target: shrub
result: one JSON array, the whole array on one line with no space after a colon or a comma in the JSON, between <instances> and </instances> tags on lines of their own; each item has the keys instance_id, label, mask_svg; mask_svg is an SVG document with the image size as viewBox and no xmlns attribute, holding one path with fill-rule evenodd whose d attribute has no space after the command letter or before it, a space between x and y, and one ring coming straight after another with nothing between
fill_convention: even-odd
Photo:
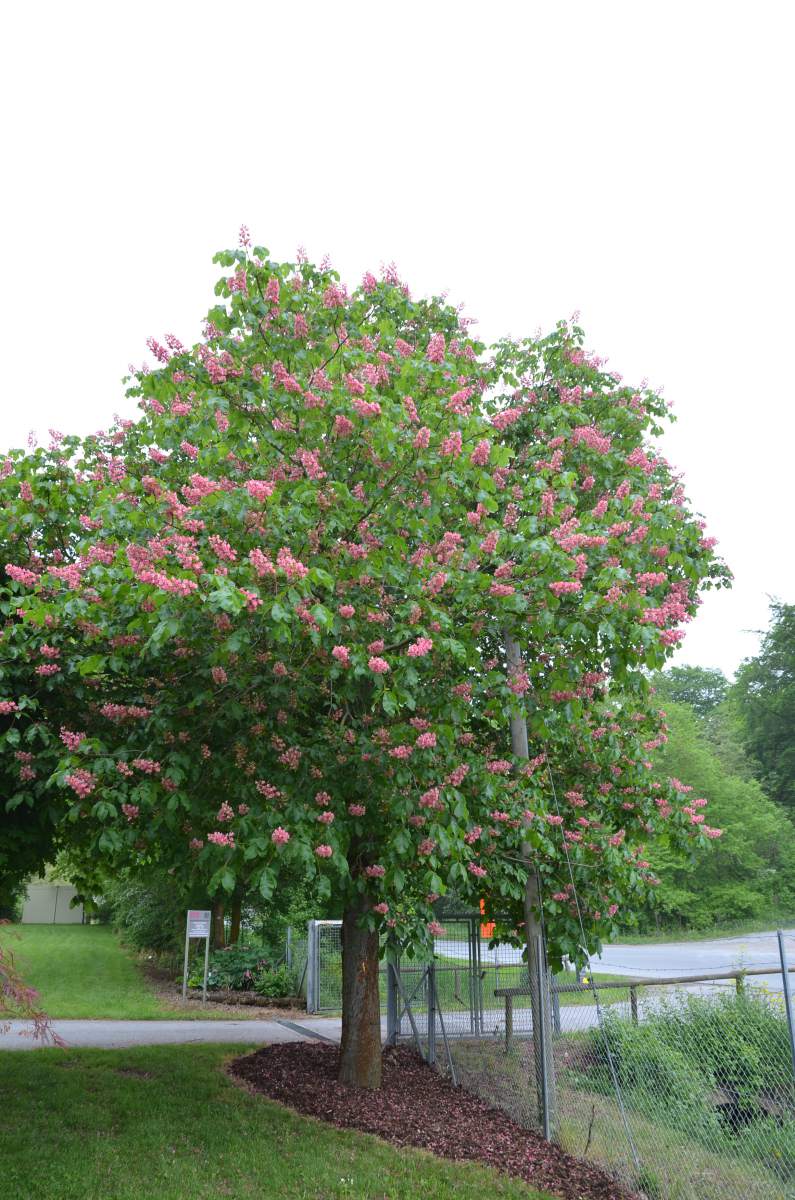
<instances>
[{"instance_id":1,"label":"shrub","mask_svg":"<svg viewBox=\"0 0 795 1200\"><path fill-rule=\"evenodd\" d=\"M262 969L256 977L254 985L256 992L264 997L273 998L294 995L295 983L292 972L285 964L277 967L270 967Z\"/></svg>"},{"instance_id":2,"label":"shrub","mask_svg":"<svg viewBox=\"0 0 795 1200\"><path fill-rule=\"evenodd\" d=\"M209 990L226 989L244 991L253 990L258 974L273 967L273 957L270 951L262 946L253 947L234 945L211 953L209 958L207 986ZM192 962L188 983L192 987L202 987L204 964L204 955L197 955Z\"/></svg>"},{"instance_id":3,"label":"shrub","mask_svg":"<svg viewBox=\"0 0 795 1200\"><path fill-rule=\"evenodd\" d=\"M184 939L186 900L172 880L159 877L136 879L123 877L107 885L104 898L111 910L113 924L128 945L137 950L165 954L178 955Z\"/></svg>"}]
</instances>

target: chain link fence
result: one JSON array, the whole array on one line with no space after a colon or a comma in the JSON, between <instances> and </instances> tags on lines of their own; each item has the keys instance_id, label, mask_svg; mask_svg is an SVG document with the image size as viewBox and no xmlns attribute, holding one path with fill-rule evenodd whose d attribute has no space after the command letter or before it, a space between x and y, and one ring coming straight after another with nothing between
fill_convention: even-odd
<instances>
[{"instance_id":1,"label":"chain link fence","mask_svg":"<svg viewBox=\"0 0 795 1200\"><path fill-rule=\"evenodd\" d=\"M445 936L436 938L433 955L381 967L382 1018L387 1041L410 1041L442 1072L529 1128L545 1129L571 1153L597 1161L631 1190L650 1200L795 1200L795 1080L781 965L772 961L762 969L713 971L710 978L658 979L599 975L580 981L572 970L550 982L536 1040L525 963L519 948L487 945L477 916L445 918ZM310 922L307 941L306 997L310 1012L339 1012L341 1005L341 923Z\"/></svg>"}]
</instances>

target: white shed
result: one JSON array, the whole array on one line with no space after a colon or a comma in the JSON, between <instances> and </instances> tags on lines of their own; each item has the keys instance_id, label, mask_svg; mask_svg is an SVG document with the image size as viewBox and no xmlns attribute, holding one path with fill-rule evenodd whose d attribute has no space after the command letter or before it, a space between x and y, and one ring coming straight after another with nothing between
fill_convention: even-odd
<instances>
[{"instance_id":1,"label":"white shed","mask_svg":"<svg viewBox=\"0 0 795 1200\"><path fill-rule=\"evenodd\" d=\"M60 883L35 882L28 885L27 895L23 905L21 923L82 924L84 917L82 904L70 908L70 903L77 893L72 884Z\"/></svg>"}]
</instances>

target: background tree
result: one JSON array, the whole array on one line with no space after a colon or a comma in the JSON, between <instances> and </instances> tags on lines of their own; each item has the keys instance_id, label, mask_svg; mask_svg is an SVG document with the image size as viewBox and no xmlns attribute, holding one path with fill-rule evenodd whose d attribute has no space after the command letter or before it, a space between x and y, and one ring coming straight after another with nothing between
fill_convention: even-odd
<instances>
[{"instance_id":1,"label":"background tree","mask_svg":"<svg viewBox=\"0 0 795 1200\"><path fill-rule=\"evenodd\" d=\"M710 928L717 923L791 912L795 906L795 830L786 812L766 795L757 780L736 775L727 767L725 757L716 751L695 711L685 706L669 704L667 708L667 740L655 754L655 766L690 788L691 804L702 797L708 798L710 819L719 823L723 833L706 854L685 854L666 846L664 832L659 843L650 848L660 880L655 909L664 922L694 928Z\"/></svg>"},{"instance_id":2,"label":"background tree","mask_svg":"<svg viewBox=\"0 0 795 1200\"><path fill-rule=\"evenodd\" d=\"M748 751L760 763L760 777L769 795L795 813L795 606L775 601L771 605L771 626L763 636L759 654L743 663L739 669L731 692L743 724Z\"/></svg>"},{"instance_id":3,"label":"background tree","mask_svg":"<svg viewBox=\"0 0 795 1200\"><path fill-rule=\"evenodd\" d=\"M269 899L283 871L304 873L322 902L333 895L343 910L343 1081L376 1087L380 1079L379 940L407 949L433 937L435 899L451 888L474 905L483 896L501 937L522 944L527 877L535 881L534 920L544 911L553 963L597 947L615 932L619 907L644 903L656 882L643 848L661 823L672 846L718 837L679 788L652 777L648 756L660 743L660 718L643 670L661 667L696 609L697 592L726 576L665 461L645 443L667 413L659 396L625 386L582 349L582 331L562 324L548 338L501 343L489 359L443 301L415 301L391 269L349 294L333 271L306 263L278 264L243 235L240 249L217 256L226 271L201 342L188 351L173 337L149 345L160 366L138 372L130 387L143 416L42 458L15 454L7 461L4 486L14 542L1 666L11 688L0 702L44 792L58 795L69 839L110 867L154 865L229 897L255 887ZM76 524L55 548L26 537L26 512L41 526L39 478L61 470ZM530 758L515 759L508 734L512 714L528 724ZM518 644L520 661L505 661L506 635Z\"/></svg>"},{"instance_id":4,"label":"background tree","mask_svg":"<svg viewBox=\"0 0 795 1200\"><path fill-rule=\"evenodd\" d=\"M658 697L663 703L669 701L690 706L699 716L706 716L725 700L729 689L729 683L722 671L716 668L707 668L696 666L685 665L670 667L663 673L658 673L652 680Z\"/></svg>"}]
</instances>

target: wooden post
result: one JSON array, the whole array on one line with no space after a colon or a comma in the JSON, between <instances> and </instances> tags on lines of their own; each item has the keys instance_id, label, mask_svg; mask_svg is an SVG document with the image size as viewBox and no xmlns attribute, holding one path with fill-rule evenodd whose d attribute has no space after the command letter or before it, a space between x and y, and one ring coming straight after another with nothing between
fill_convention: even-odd
<instances>
[{"instance_id":1,"label":"wooden post","mask_svg":"<svg viewBox=\"0 0 795 1200\"><path fill-rule=\"evenodd\" d=\"M636 1026L638 1023L638 1005L637 988L633 986L634 987L630 987L630 994L631 1016L632 1021Z\"/></svg>"}]
</instances>

